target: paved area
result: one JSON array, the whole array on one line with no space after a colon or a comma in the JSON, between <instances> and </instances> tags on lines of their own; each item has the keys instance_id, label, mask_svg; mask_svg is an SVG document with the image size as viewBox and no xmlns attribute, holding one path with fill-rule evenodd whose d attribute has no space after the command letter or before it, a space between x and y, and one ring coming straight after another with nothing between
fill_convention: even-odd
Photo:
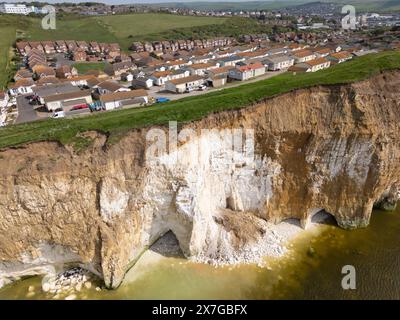
<instances>
[{"instance_id":1,"label":"paved area","mask_svg":"<svg viewBox=\"0 0 400 320\"><path fill-rule=\"evenodd\" d=\"M56 67L58 67L64 65L71 65L75 62L71 60L67 59L63 53L58 53L52 56L55 58L56 58Z\"/></svg>"},{"instance_id":2,"label":"paved area","mask_svg":"<svg viewBox=\"0 0 400 320\"><path fill-rule=\"evenodd\" d=\"M17 103L18 115L16 119L15 123L22 123L35 121L39 119L40 119L34 109L35 106L29 104L29 100L25 98L28 95L25 95L17 97Z\"/></svg>"}]
</instances>

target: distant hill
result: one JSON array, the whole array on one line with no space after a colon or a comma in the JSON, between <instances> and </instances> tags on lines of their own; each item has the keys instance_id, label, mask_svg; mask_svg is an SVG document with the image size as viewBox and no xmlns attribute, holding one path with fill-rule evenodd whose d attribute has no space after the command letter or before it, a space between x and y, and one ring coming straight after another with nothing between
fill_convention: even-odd
<instances>
[{"instance_id":1,"label":"distant hill","mask_svg":"<svg viewBox=\"0 0 400 320\"><path fill-rule=\"evenodd\" d=\"M219 2L199 1L154 3L151 5L158 6L162 6L200 10L222 10L229 11L252 10L270 10L290 7L315 2L315 0L284 0L282 1L273 0L269 1L223 1ZM319 2L345 4L354 5L358 10L365 11L400 11L400 0L322 0Z\"/></svg>"}]
</instances>

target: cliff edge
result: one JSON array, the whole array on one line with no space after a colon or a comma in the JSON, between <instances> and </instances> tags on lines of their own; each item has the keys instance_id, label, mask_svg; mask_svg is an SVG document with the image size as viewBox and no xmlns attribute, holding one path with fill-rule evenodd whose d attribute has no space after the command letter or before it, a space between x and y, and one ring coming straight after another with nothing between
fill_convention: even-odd
<instances>
[{"instance_id":1,"label":"cliff edge","mask_svg":"<svg viewBox=\"0 0 400 320\"><path fill-rule=\"evenodd\" d=\"M178 145L168 150L159 149L150 160L148 156L167 128L151 127L133 130L115 144L109 144L105 135L95 132L84 133L92 144L78 154L70 147L54 142L38 142L0 151L0 285L21 276L44 273L66 264L81 265L102 277L108 287L114 288L119 285L129 267L147 247L169 230L175 234L186 257L229 260L230 256L239 254L244 247L257 246L263 234L262 221L267 220L276 223L289 218L299 219L304 228L315 213L325 210L334 216L339 226L349 228L367 227L374 204L394 204L400 197L400 71L389 71L354 84L316 87L298 90L268 99L243 109L218 113L180 127ZM233 137L238 131L244 153L230 151L226 136ZM173 141L168 131L166 140Z\"/></svg>"}]
</instances>

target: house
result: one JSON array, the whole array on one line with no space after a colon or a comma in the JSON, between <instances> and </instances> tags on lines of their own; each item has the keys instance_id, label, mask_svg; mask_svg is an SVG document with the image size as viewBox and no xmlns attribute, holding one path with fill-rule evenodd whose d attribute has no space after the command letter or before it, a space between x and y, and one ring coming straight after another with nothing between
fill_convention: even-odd
<instances>
[{"instance_id":1,"label":"house","mask_svg":"<svg viewBox=\"0 0 400 320\"><path fill-rule=\"evenodd\" d=\"M131 61L126 61L128 62L119 62L111 64L109 63L106 64L104 69L105 73L109 75L110 76L119 76L124 73L125 73L129 70L133 70L137 68Z\"/></svg>"},{"instance_id":2,"label":"house","mask_svg":"<svg viewBox=\"0 0 400 320\"><path fill-rule=\"evenodd\" d=\"M29 46L33 49L35 49L39 51L44 53L44 49L41 43L37 41L33 42L29 42Z\"/></svg>"},{"instance_id":3,"label":"house","mask_svg":"<svg viewBox=\"0 0 400 320\"><path fill-rule=\"evenodd\" d=\"M100 83L96 86L97 88L98 93L101 95L105 94L118 92L125 91L130 91L130 89L122 86L117 83L112 81L107 80Z\"/></svg>"},{"instance_id":4,"label":"house","mask_svg":"<svg viewBox=\"0 0 400 320\"><path fill-rule=\"evenodd\" d=\"M95 76L91 75L78 75L76 76L72 76L66 80L74 86L85 86L92 87L88 85L90 84L88 83L94 83L90 81L94 79L98 80L97 79ZM97 85L97 84L101 82L97 81L95 84Z\"/></svg>"},{"instance_id":5,"label":"house","mask_svg":"<svg viewBox=\"0 0 400 320\"><path fill-rule=\"evenodd\" d=\"M170 61L163 65L169 70L177 70L181 68L190 64L192 63L181 59L178 60L174 60Z\"/></svg>"},{"instance_id":6,"label":"house","mask_svg":"<svg viewBox=\"0 0 400 320\"><path fill-rule=\"evenodd\" d=\"M310 72L315 72L320 70L329 68L331 63L330 61L325 58L321 57L323 58L319 58L312 60L311 60L305 63L306 64L310 66Z\"/></svg>"},{"instance_id":7,"label":"house","mask_svg":"<svg viewBox=\"0 0 400 320\"><path fill-rule=\"evenodd\" d=\"M65 41L68 51L73 52L77 49L77 45L75 41L71 40L66 40L68 41Z\"/></svg>"},{"instance_id":8,"label":"house","mask_svg":"<svg viewBox=\"0 0 400 320\"><path fill-rule=\"evenodd\" d=\"M126 73L122 73L121 76L121 81L127 82L131 82L134 78L133 74L128 72L124 72Z\"/></svg>"},{"instance_id":9,"label":"house","mask_svg":"<svg viewBox=\"0 0 400 320\"><path fill-rule=\"evenodd\" d=\"M262 62L268 70L273 71L275 71L285 69L291 67L294 63L295 59L291 57L286 55L274 55L276 56L271 56L264 59Z\"/></svg>"},{"instance_id":10,"label":"house","mask_svg":"<svg viewBox=\"0 0 400 320\"><path fill-rule=\"evenodd\" d=\"M281 47L277 47L275 48L269 49L267 52L267 54L268 56L279 55L287 54L289 51L289 49L287 48Z\"/></svg>"},{"instance_id":11,"label":"house","mask_svg":"<svg viewBox=\"0 0 400 320\"><path fill-rule=\"evenodd\" d=\"M214 76L208 79L209 84L213 87L218 88L216 87L221 87L227 84L227 76L225 75L216 75L218 76Z\"/></svg>"},{"instance_id":12,"label":"house","mask_svg":"<svg viewBox=\"0 0 400 320\"><path fill-rule=\"evenodd\" d=\"M75 49L72 54L72 58L74 61L78 61L83 62L81 61L86 61L87 55L85 50L78 48L79 49Z\"/></svg>"},{"instance_id":13,"label":"house","mask_svg":"<svg viewBox=\"0 0 400 320\"><path fill-rule=\"evenodd\" d=\"M42 41L41 43L44 49L44 52L47 54L52 54L56 53L55 43L52 41Z\"/></svg>"},{"instance_id":14,"label":"house","mask_svg":"<svg viewBox=\"0 0 400 320\"><path fill-rule=\"evenodd\" d=\"M44 53L36 49L32 49L27 55L27 56L25 59L26 64L32 69L34 66L38 64L47 65L46 58Z\"/></svg>"},{"instance_id":15,"label":"house","mask_svg":"<svg viewBox=\"0 0 400 320\"><path fill-rule=\"evenodd\" d=\"M247 65L234 68L230 70L228 75L230 78L242 81L246 80L265 74L266 70L265 66L263 64L259 63L255 63L253 64Z\"/></svg>"},{"instance_id":16,"label":"house","mask_svg":"<svg viewBox=\"0 0 400 320\"><path fill-rule=\"evenodd\" d=\"M91 76L91 78L88 78L86 81L88 87L93 88L97 86L101 81L95 76Z\"/></svg>"},{"instance_id":17,"label":"house","mask_svg":"<svg viewBox=\"0 0 400 320\"><path fill-rule=\"evenodd\" d=\"M7 105L9 100L9 96L7 92L1 91L0 92L0 109L5 108Z\"/></svg>"},{"instance_id":18,"label":"house","mask_svg":"<svg viewBox=\"0 0 400 320\"><path fill-rule=\"evenodd\" d=\"M142 88L147 89L151 88L154 84L154 80L150 77L145 76L141 77L138 77L133 79L132 82L132 86L135 88Z\"/></svg>"},{"instance_id":19,"label":"house","mask_svg":"<svg viewBox=\"0 0 400 320\"><path fill-rule=\"evenodd\" d=\"M199 87L200 85L204 84L205 81L203 77L196 75L192 75L192 76L171 80L167 82L166 81L165 89L168 91L176 93L182 93L186 91L186 89L195 89Z\"/></svg>"},{"instance_id":20,"label":"house","mask_svg":"<svg viewBox=\"0 0 400 320\"><path fill-rule=\"evenodd\" d=\"M89 43L89 48L91 52L96 53L100 53L100 47L98 43L94 41L90 42Z\"/></svg>"},{"instance_id":21,"label":"house","mask_svg":"<svg viewBox=\"0 0 400 320\"><path fill-rule=\"evenodd\" d=\"M226 85L229 72L233 67L225 66L227 67L221 67L213 69L208 70L206 73L208 77L207 80L211 86L216 87L220 87Z\"/></svg>"},{"instance_id":22,"label":"house","mask_svg":"<svg viewBox=\"0 0 400 320\"><path fill-rule=\"evenodd\" d=\"M63 79L72 77L78 75L78 72L76 68L69 65L63 65L57 68L56 69L56 76L57 78L61 78Z\"/></svg>"},{"instance_id":23,"label":"house","mask_svg":"<svg viewBox=\"0 0 400 320\"><path fill-rule=\"evenodd\" d=\"M78 105L87 104L93 103L90 90L80 90L73 92L65 93L50 95L43 98L46 107L48 111L54 111L58 109L62 109L65 111L69 111Z\"/></svg>"},{"instance_id":24,"label":"house","mask_svg":"<svg viewBox=\"0 0 400 320\"><path fill-rule=\"evenodd\" d=\"M68 49L67 45L64 40L57 40L55 43L55 47L57 52L60 53L65 53L69 50Z\"/></svg>"},{"instance_id":25,"label":"house","mask_svg":"<svg viewBox=\"0 0 400 320\"><path fill-rule=\"evenodd\" d=\"M315 53L317 58L323 57L327 57L328 55L332 53L332 49L328 48L318 48L314 50L314 54Z\"/></svg>"},{"instance_id":26,"label":"house","mask_svg":"<svg viewBox=\"0 0 400 320\"><path fill-rule=\"evenodd\" d=\"M246 52L242 52L235 54L239 57L242 57L246 59L257 59L262 58L268 55L268 52L265 50L255 50L257 51Z\"/></svg>"},{"instance_id":27,"label":"house","mask_svg":"<svg viewBox=\"0 0 400 320\"><path fill-rule=\"evenodd\" d=\"M292 55L295 61L295 63L301 63L316 59L316 54L309 50L299 50L293 53L292 54Z\"/></svg>"},{"instance_id":28,"label":"house","mask_svg":"<svg viewBox=\"0 0 400 320\"><path fill-rule=\"evenodd\" d=\"M240 57L236 55L233 55L225 58L219 59L217 61L220 65L221 66L235 66L236 64L237 63L245 60L245 58L244 57Z\"/></svg>"},{"instance_id":29,"label":"house","mask_svg":"<svg viewBox=\"0 0 400 320\"><path fill-rule=\"evenodd\" d=\"M331 43L326 46L332 50L332 51L337 53L338 52L342 51L343 50L341 45L337 44L333 44Z\"/></svg>"},{"instance_id":30,"label":"house","mask_svg":"<svg viewBox=\"0 0 400 320\"><path fill-rule=\"evenodd\" d=\"M30 52L31 48L28 42L20 41L18 42L16 42L16 47L19 53L19 54L24 56L28 53Z\"/></svg>"},{"instance_id":31,"label":"house","mask_svg":"<svg viewBox=\"0 0 400 320\"><path fill-rule=\"evenodd\" d=\"M115 58L115 62L130 62L132 61L130 57L131 56L126 55L128 54L122 53L120 55Z\"/></svg>"},{"instance_id":32,"label":"house","mask_svg":"<svg viewBox=\"0 0 400 320\"><path fill-rule=\"evenodd\" d=\"M166 71L158 71L153 73L149 78L153 80L154 85L161 86L165 84L166 82L170 80L170 76L172 73L172 71L168 70Z\"/></svg>"},{"instance_id":33,"label":"house","mask_svg":"<svg viewBox=\"0 0 400 320\"><path fill-rule=\"evenodd\" d=\"M44 98L48 96L52 96L52 95L68 93L80 91L80 89L79 88L74 86L70 83L68 82L64 82L66 83L52 84L45 85L39 86L37 86L33 88L33 93L39 97L40 104L44 104Z\"/></svg>"},{"instance_id":34,"label":"house","mask_svg":"<svg viewBox=\"0 0 400 320\"><path fill-rule=\"evenodd\" d=\"M190 76L190 72L189 70L179 69L174 71L169 75L170 80L178 79Z\"/></svg>"},{"instance_id":35,"label":"house","mask_svg":"<svg viewBox=\"0 0 400 320\"><path fill-rule=\"evenodd\" d=\"M43 65L38 65L40 64L33 66L32 70L34 74L37 78L54 77L56 76L56 73L54 69L50 67Z\"/></svg>"},{"instance_id":36,"label":"house","mask_svg":"<svg viewBox=\"0 0 400 320\"><path fill-rule=\"evenodd\" d=\"M81 49L85 51L88 51L89 50L89 46L87 42L85 41L77 41L76 43L79 49Z\"/></svg>"},{"instance_id":37,"label":"house","mask_svg":"<svg viewBox=\"0 0 400 320\"><path fill-rule=\"evenodd\" d=\"M342 52L333 53L326 58L329 60L333 63L341 63L352 59L352 54L346 51L340 51Z\"/></svg>"},{"instance_id":38,"label":"house","mask_svg":"<svg viewBox=\"0 0 400 320\"><path fill-rule=\"evenodd\" d=\"M148 94L146 90L142 89L137 89L139 90L134 90L126 92L120 92L107 94L100 96L100 102L104 109L109 110L118 108L125 107L137 106L144 103L148 103Z\"/></svg>"},{"instance_id":39,"label":"house","mask_svg":"<svg viewBox=\"0 0 400 320\"><path fill-rule=\"evenodd\" d=\"M19 69L13 77L14 81L17 81L21 79L32 79L33 74L27 69Z\"/></svg>"},{"instance_id":40,"label":"house","mask_svg":"<svg viewBox=\"0 0 400 320\"><path fill-rule=\"evenodd\" d=\"M226 66L224 67L222 67L210 69L206 71L206 75L210 77L213 77L221 75L226 75L226 77L229 73L229 70L233 69L235 67Z\"/></svg>"},{"instance_id":41,"label":"house","mask_svg":"<svg viewBox=\"0 0 400 320\"><path fill-rule=\"evenodd\" d=\"M300 63L302 64L298 64L291 66L288 70L289 72L293 72L293 74L305 72L309 72L310 68L310 66L304 63Z\"/></svg>"},{"instance_id":42,"label":"house","mask_svg":"<svg viewBox=\"0 0 400 320\"><path fill-rule=\"evenodd\" d=\"M316 58L318 59L311 60L307 62L303 63L297 64L288 69L290 70L288 71L295 72L315 72L324 69L329 68L331 63L328 59L324 58Z\"/></svg>"},{"instance_id":43,"label":"house","mask_svg":"<svg viewBox=\"0 0 400 320\"><path fill-rule=\"evenodd\" d=\"M39 79L36 81L36 85L43 85L56 84L60 83L60 80L54 76L51 76L47 77L43 77Z\"/></svg>"},{"instance_id":44,"label":"house","mask_svg":"<svg viewBox=\"0 0 400 320\"><path fill-rule=\"evenodd\" d=\"M187 68L190 72L191 75L196 75L203 76L207 70L208 70L220 67L219 66L219 64L211 63L196 63L198 64L193 64L187 67Z\"/></svg>"},{"instance_id":45,"label":"house","mask_svg":"<svg viewBox=\"0 0 400 320\"><path fill-rule=\"evenodd\" d=\"M9 91L10 95L15 96L22 94L32 93L33 92L33 88L35 85L34 81L31 79L21 79L17 81L9 88Z\"/></svg>"}]
</instances>

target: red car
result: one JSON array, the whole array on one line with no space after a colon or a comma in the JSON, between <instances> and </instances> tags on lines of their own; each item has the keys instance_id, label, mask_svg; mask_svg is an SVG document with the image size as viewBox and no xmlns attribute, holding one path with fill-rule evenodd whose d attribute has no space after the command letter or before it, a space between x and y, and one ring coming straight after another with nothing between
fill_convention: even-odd
<instances>
[{"instance_id":1,"label":"red car","mask_svg":"<svg viewBox=\"0 0 400 320\"><path fill-rule=\"evenodd\" d=\"M77 110L89 108L88 104L79 104L81 105L76 105L71 108L71 112L73 110Z\"/></svg>"}]
</instances>

